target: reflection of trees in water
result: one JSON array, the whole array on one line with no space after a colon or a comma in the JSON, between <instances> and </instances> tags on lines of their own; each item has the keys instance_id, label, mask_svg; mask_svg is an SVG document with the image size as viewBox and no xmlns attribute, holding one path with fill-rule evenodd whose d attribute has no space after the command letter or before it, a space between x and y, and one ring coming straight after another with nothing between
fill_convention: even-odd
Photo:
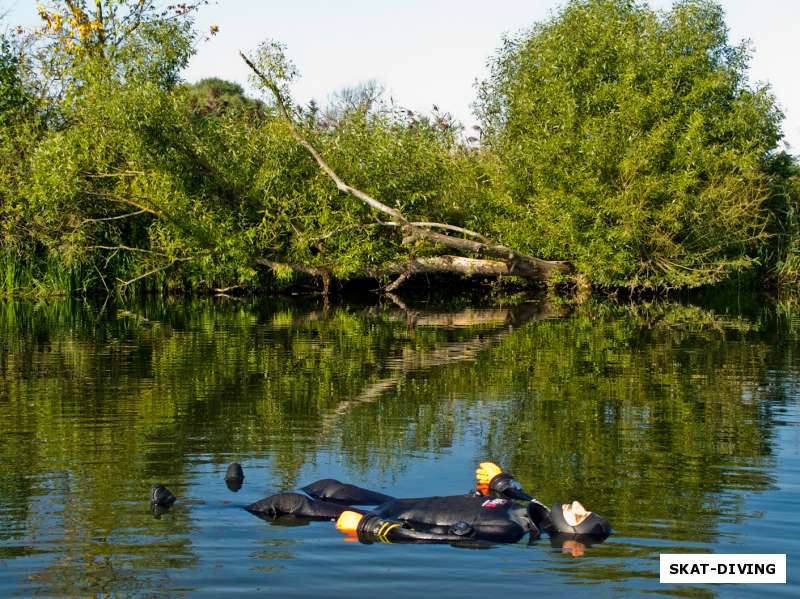
<instances>
[{"instance_id":1,"label":"reflection of trees in water","mask_svg":"<svg viewBox=\"0 0 800 599\"><path fill-rule=\"evenodd\" d=\"M471 362L477 359L480 353L488 349L521 326L531 321L555 318L559 314L547 304L517 306L512 309L476 310L469 309L456 313L422 315L404 310L407 324L411 327L437 327L451 329L459 327L492 327L468 339L443 342L434 348L421 351L403 348L401 355L384 360L383 369L389 372L384 377L369 385L356 395L344 399L332 410L323 415L321 423L321 437L328 438L337 429L348 414L363 404L376 402L388 393L397 392L410 375L418 376L436 367L442 367L462 362Z\"/></svg>"},{"instance_id":2,"label":"reflection of trees in water","mask_svg":"<svg viewBox=\"0 0 800 599\"><path fill-rule=\"evenodd\" d=\"M736 490L768 488L774 407L784 402L796 343L770 328L770 321L727 318L692 306L660 305L625 308L604 304L583 306L569 318L540 322L555 314L540 306L431 315L379 307L312 312L285 304L218 304L207 302L147 304L129 312L108 309L100 318L90 309L65 302L48 307L6 303L0 309L0 538L22 537L40 517L36 496L70 508L56 526L64 549L59 562L43 572L42 585L56 589L54 576L64 585L55 592L128 589L115 560L138 564L140 580L154 580L154 568L192 565L197 559L188 543L172 542L192 529L190 509L170 519L169 528L135 509L108 509L141 502L154 479L170 481L179 492L190 484L191 454L269 456L285 487L295 486L299 469L323 448L333 449L355 470L401 471L412 453L440 451L455 444L477 412L483 415L484 453L506 464L544 500L578 496L636 536L647 536L654 521L689 540L707 540L722 512L739 513ZM156 546L149 554L115 545L112 532L121 528L138 530ZM66 474L69 487L43 489L35 483L58 471ZM79 573L91 567L104 582L95 584Z\"/></svg>"},{"instance_id":3,"label":"reflection of trees in water","mask_svg":"<svg viewBox=\"0 0 800 599\"><path fill-rule=\"evenodd\" d=\"M145 504L134 510L126 509L113 490L92 488L96 479L82 480L81 466L74 466L72 471L60 473L55 488L45 495L34 498L31 518L39 523L29 526L30 544L44 546L55 558L43 562L41 569L29 578L32 583L57 596L82 596L100 594L136 594L164 590L169 580L168 569L193 567L199 562L187 534L192 530L190 516L186 511L178 510L156 525ZM95 493L110 503L102 505L90 497ZM124 483L110 472L108 478L110 482Z\"/></svg>"}]
</instances>

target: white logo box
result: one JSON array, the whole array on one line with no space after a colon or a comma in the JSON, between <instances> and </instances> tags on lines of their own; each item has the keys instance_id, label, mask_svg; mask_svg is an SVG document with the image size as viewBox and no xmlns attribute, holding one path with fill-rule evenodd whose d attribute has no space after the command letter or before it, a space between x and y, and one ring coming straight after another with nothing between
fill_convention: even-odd
<instances>
[{"instance_id":1,"label":"white logo box","mask_svg":"<svg viewBox=\"0 0 800 599\"><path fill-rule=\"evenodd\" d=\"M726 583L730 584L743 583L786 583L786 554L660 554L660 582L689 584L704 583Z\"/></svg>"}]
</instances>

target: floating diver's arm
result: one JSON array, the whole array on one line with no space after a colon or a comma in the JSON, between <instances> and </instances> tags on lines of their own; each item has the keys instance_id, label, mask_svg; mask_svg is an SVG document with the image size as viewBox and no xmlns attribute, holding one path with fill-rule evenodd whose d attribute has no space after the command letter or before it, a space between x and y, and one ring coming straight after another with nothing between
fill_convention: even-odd
<instances>
[{"instance_id":1,"label":"floating diver's arm","mask_svg":"<svg viewBox=\"0 0 800 599\"><path fill-rule=\"evenodd\" d=\"M537 527L541 530L546 531L550 530L551 526L550 514L551 510L544 504L535 499L532 499L527 508L527 512L530 518Z\"/></svg>"},{"instance_id":2,"label":"floating diver's arm","mask_svg":"<svg viewBox=\"0 0 800 599\"><path fill-rule=\"evenodd\" d=\"M486 494L492 492L501 497L509 499L515 499L523 501L531 501L534 499L524 491L516 480L511 474L504 471L496 464L489 462L482 462L476 470L476 474L477 488Z\"/></svg>"},{"instance_id":3,"label":"floating diver's arm","mask_svg":"<svg viewBox=\"0 0 800 599\"><path fill-rule=\"evenodd\" d=\"M341 505L317 499L313 499L297 493L280 493L268 497L245 507L245 509L255 514L272 518L288 515L299 517L323 519L333 519L338 518L340 514L349 508Z\"/></svg>"},{"instance_id":4,"label":"floating diver's arm","mask_svg":"<svg viewBox=\"0 0 800 599\"><path fill-rule=\"evenodd\" d=\"M417 531L407 527L401 522L394 520L382 518L374 514L362 514L351 511L344 511L339 517L336 524L337 529L345 533L356 534L360 542L368 544L377 541L385 543L411 543L444 544L456 543L474 540L475 536L474 531L470 525L462 522L452 525L447 533Z\"/></svg>"}]
</instances>

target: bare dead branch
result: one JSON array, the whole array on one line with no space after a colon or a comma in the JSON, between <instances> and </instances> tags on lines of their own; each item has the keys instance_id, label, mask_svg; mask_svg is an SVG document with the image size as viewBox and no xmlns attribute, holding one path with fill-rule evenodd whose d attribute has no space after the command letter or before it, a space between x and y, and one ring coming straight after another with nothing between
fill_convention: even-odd
<instances>
[{"instance_id":1,"label":"bare dead branch","mask_svg":"<svg viewBox=\"0 0 800 599\"><path fill-rule=\"evenodd\" d=\"M400 286L412 276L412 271L407 271L402 273L390 284L384 288L384 292L391 295L393 291L397 290Z\"/></svg>"},{"instance_id":2,"label":"bare dead branch","mask_svg":"<svg viewBox=\"0 0 800 599\"><path fill-rule=\"evenodd\" d=\"M101 272L97 267L97 266L93 261L92 265L99 277L101 282L103 285L105 289L107 294L110 294L110 292L105 278Z\"/></svg>"},{"instance_id":3,"label":"bare dead branch","mask_svg":"<svg viewBox=\"0 0 800 599\"><path fill-rule=\"evenodd\" d=\"M140 176L146 174L142 171L116 171L118 172L107 173L83 174L84 177L89 179L100 178L108 178L131 177Z\"/></svg>"},{"instance_id":4,"label":"bare dead branch","mask_svg":"<svg viewBox=\"0 0 800 599\"><path fill-rule=\"evenodd\" d=\"M187 257L183 258L175 258L165 265L151 270L140 275L132 279L125 281L117 278L121 288L124 288L135 282L168 269L180 262L190 261L195 259L195 257Z\"/></svg>"},{"instance_id":5,"label":"bare dead branch","mask_svg":"<svg viewBox=\"0 0 800 599\"><path fill-rule=\"evenodd\" d=\"M125 214L111 217L99 218L90 218L82 220L76 227L80 227L88 223L109 221L118 220L135 216L146 213L147 212L143 209L130 213Z\"/></svg>"},{"instance_id":6,"label":"bare dead branch","mask_svg":"<svg viewBox=\"0 0 800 599\"><path fill-rule=\"evenodd\" d=\"M495 278L514 274L508 264L502 261L471 258L459 256L446 255L440 256L413 258L404 262L391 263L378 268L365 269L354 276L380 280L389 277L398 276L395 280L383 290L389 293L395 291L413 275L422 274L456 274L468 277L478 276ZM326 278L330 279L330 271L322 267L311 267L300 264L279 262L263 258L255 258L253 263L276 270L288 269L293 272L321 278L325 282Z\"/></svg>"},{"instance_id":7,"label":"bare dead branch","mask_svg":"<svg viewBox=\"0 0 800 599\"><path fill-rule=\"evenodd\" d=\"M425 221L416 221L408 223L415 228L436 228L454 231L476 239L482 243L489 245L493 242L481 234L471 230L450 224ZM395 227L400 226L395 222L381 222L380 225L390 227Z\"/></svg>"},{"instance_id":8,"label":"bare dead branch","mask_svg":"<svg viewBox=\"0 0 800 599\"><path fill-rule=\"evenodd\" d=\"M341 192L349 194L363 201L375 209L388 215L394 220L402 224L408 224L408 222L400 212L382 203L363 192L346 184L322 158L315 148L301 136L294 123L281 92L277 85L254 65L244 53L240 52L241 57L261 81L268 87L275 97L280 111L286 120L292 135L296 141L308 151L328 177L332 179L336 186Z\"/></svg>"},{"instance_id":9,"label":"bare dead branch","mask_svg":"<svg viewBox=\"0 0 800 599\"><path fill-rule=\"evenodd\" d=\"M493 242L481 234L474 231L457 226L443 223L421 221L417 221L410 224L415 227L425 227L445 229L464 234L464 235L476 238L481 242L486 244L490 244Z\"/></svg>"},{"instance_id":10,"label":"bare dead branch","mask_svg":"<svg viewBox=\"0 0 800 599\"><path fill-rule=\"evenodd\" d=\"M84 193L95 196L102 197L117 203L126 204L145 212L149 213L162 219L169 220L163 213L159 211L140 204L133 200L112 194L86 190Z\"/></svg>"},{"instance_id":11,"label":"bare dead branch","mask_svg":"<svg viewBox=\"0 0 800 599\"><path fill-rule=\"evenodd\" d=\"M138 252L151 254L164 256L168 255L163 253L151 250L140 248L126 246L122 245L115 246L95 245L87 246L87 249L99 249L104 250L123 251Z\"/></svg>"}]
</instances>

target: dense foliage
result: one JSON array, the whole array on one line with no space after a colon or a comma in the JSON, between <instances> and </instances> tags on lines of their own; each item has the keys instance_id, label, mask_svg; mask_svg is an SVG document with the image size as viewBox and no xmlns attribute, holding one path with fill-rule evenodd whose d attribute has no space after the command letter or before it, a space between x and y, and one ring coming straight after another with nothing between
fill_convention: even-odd
<instances>
[{"instance_id":1,"label":"dense foliage","mask_svg":"<svg viewBox=\"0 0 800 599\"><path fill-rule=\"evenodd\" d=\"M691 286L722 280L732 272L752 267L759 257L758 248L768 242L766 229L772 216L767 204L776 190L770 167L775 160L782 116L768 87L753 88L747 84L748 47L730 45L721 7L709 2L677 2L671 11L662 14L629 0L571 1L558 15L513 39L506 40L481 91L480 105L487 139L507 169L509 190L518 206L518 226L510 233L515 243L532 252L571 259L596 282L607 285L647 285Z\"/></svg>"},{"instance_id":2,"label":"dense foliage","mask_svg":"<svg viewBox=\"0 0 800 599\"><path fill-rule=\"evenodd\" d=\"M3 38L0 41L0 127L5 127L12 123L20 108L24 106L26 97L19 70L19 58L15 56L7 39Z\"/></svg>"},{"instance_id":3,"label":"dense foliage","mask_svg":"<svg viewBox=\"0 0 800 599\"><path fill-rule=\"evenodd\" d=\"M337 93L329 106L293 107L294 121L341 177L413 220L442 222L475 230L518 250L543 258L569 259L590 282L604 286L681 287L713 283L745 270L792 280L800 270L796 212L796 166L791 158L776 151L782 117L769 91L747 86L747 48L729 45L720 8L707 2L684 2L663 16L631 1L573 1L554 17L504 45L480 91L479 107L485 122L481 148L463 142L462 130L446 113L415 114L386 101L374 81ZM345 279L376 272L384 264L447 251L426 241L404 244L400 228L386 226L368 206L339 192L295 139L268 95L262 101L247 98L239 85L216 79L185 85L179 77L200 38L192 19L201 2L163 9L153 0L52 1L39 7L42 28L3 41L0 68L0 293L62 293L140 288L275 288L314 268ZM295 72L277 43L263 45L255 59L274 60L286 85Z\"/></svg>"}]
</instances>

